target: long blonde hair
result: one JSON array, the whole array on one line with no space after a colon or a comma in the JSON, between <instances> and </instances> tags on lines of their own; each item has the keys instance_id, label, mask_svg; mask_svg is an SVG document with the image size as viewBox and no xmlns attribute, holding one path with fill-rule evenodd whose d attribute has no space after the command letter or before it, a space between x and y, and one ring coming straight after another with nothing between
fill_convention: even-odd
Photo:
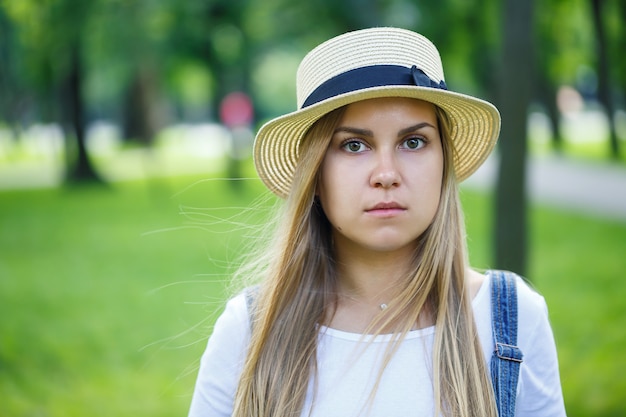
<instances>
[{"instance_id":1,"label":"long blonde hair","mask_svg":"<svg viewBox=\"0 0 626 417\"><path fill-rule=\"evenodd\" d=\"M316 372L316 349L319 325L335 305L335 271L329 223L315 199L318 172L331 137L345 109L337 109L316 122L303 139L300 149L300 157L289 195L285 203L282 221L275 234L273 249L264 253L262 285L256 298L252 337L235 399L233 417L300 417L309 383ZM497 417L490 380L475 326L466 287L465 272L467 265L464 225L457 184L452 167L453 149L448 133L449 127L445 113L437 109L444 154L444 170L441 199L433 222L421 237L419 247L415 254L413 271L407 275L404 287L389 304L396 306L384 319L382 315L371 326L375 333L393 323L396 330L396 347L426 308L433 315L436 325L433 359L433 375L436 415L467 417ZM395 349L393 344L388 351L387 362Z\"/></svg>"}]
</instances>

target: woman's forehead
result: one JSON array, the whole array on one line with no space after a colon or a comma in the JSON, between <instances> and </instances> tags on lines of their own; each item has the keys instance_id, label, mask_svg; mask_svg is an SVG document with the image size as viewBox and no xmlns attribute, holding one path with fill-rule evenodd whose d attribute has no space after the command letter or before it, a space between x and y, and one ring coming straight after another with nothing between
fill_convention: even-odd
<instances>
[{"instance_id":1,"label":"woman's forehead","mask_svg":"<svg viewBox=\"0 0 626 417\"><path fill-rule=\"evenodd\" d=\"M436 106L429 102L417 99L400 97L391 97L387 98L376 98L359 101L347 105L341 118L340 123L352 120L372 120L373 117L383 117L387 115L391 115L399 117L418 118L435 122L437 119Z\"/></svg>"}]
</instances>

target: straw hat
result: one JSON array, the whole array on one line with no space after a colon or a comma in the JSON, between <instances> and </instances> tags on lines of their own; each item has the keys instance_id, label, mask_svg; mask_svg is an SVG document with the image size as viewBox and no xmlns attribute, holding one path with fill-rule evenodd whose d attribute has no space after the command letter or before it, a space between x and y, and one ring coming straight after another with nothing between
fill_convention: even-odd
<instances>
[{"instance_id":1,"label":"straw hat","mask_svg":"<svg viewBox=\"0 0 626 417\"><path fill-rule=\"evenodd\" d=\"M420 99L433 103L445 111L449 117L451 128L450 134L455 148L454 167L458 180L462 181L473 173L484 161L495 146L500 128L500 116L498 111L491 103L469 96L447 90L440 57L437 49L426 37L407 30L395 28L373 28L345 33L321 44L304 57L297 71L297 98L298 110L274 119L263 125L257 134L254 145L254 161L259 176L271 191L283 198L288 195L299 156L299 144L306 132L319 118L335 109L360 100L383 97L406 97Z\"/></svg>"}]
</instances>

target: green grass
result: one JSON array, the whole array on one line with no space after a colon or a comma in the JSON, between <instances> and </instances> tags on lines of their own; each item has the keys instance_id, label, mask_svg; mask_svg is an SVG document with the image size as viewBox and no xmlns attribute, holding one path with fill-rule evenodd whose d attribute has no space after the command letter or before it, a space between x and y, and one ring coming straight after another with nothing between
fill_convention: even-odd
<instances>
[{"instance_id":1,"label":"green grass","mask_svg":"<svg viewBox=\"0 0 626 417\"><path fill-rule=\"evenodd\" d=\"M211 214L226 218L238 212L235 208L182 216L179 207L234 207L258 194L259 184L244 184L241 197L224 182L202 182L184 191L190 180L174 183L161 182L117 185L109 188L85 187L80 189L13 192L0 192L0 303L3 313L0 322L0 415L5 416L135 416L139 415L162 416L185 415L197 364L217 308L222 305L228 261L236 256L241 235L245 230L228 223L198 226L195 217Z\"/></svg>"},{"instance_id":2,"label":"green grass","mask_svg":"<svg viewBox=\"0 0 626 417\"><path fill-rule=\"evenodd\" d=\"M622 401L626 386L626 358L623 354L626 343L626 305L624 298L626 287L623 275L626 270L626 224L597 221L591 221L582 217L564 215L543 209L536 212L533 233L535 261L532 270L552 307L551 314L558 343L560 347L562 377L572 409L571 416L623 416L626 412L626 406Z\"/></svg>"},{"instance_id":3,"label":"green grass","mask_svg":"<svg viewBox=\"0 0 626 417\"><path fill-rule=\"evenodd\" d=\"M0 416L179 416L187 413L198 361L213 322L226 297L229 274L242 251L241 238L249 231L238 222L256 223L266 214L263 210L240 210L263 193L257 181L242 182L238 193L227 181L195 182L194 177L118 184L108 187L87 186L73 189L0 192L0 345ZM626 361L622 354L626 338L625 280L621 276L626 269L626 225L536 207L531 211L532 241L530 277L548 301L560 355L564 390L569 416L622 416L626 409L621 398L626 389ZM472 263L481 268L491 267L491 202L487 196L464 191ZM216 222L212 216L230 220Z\"/></svg>"}]
</instances>

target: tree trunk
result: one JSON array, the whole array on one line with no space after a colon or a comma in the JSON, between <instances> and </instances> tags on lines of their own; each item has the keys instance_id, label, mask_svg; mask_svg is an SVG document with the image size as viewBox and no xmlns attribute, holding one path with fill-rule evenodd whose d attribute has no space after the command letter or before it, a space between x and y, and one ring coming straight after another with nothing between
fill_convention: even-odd
<instances>
[{"instance_id":1,"label":"tree trunk","mask_svg":"<svg viewBox=\"0 0 626 417\"><path fill-rule=\"evenodd\" d=\"M139 66L135 71L126 92L124 102L124 110L122 115L123 137L124 140L135 140L144 145L151 146L159 128L159 117L157 108L159 104L159 100L155 78L152 70L145 66Z\"/></svg>"},{"instance_id":2,"label":"tree trunk","mask_svg":"<svg viewBox=\"0 0 626 417\"><path fill-rule=\"evenodd\" d=\"M502 128L499 148L500 152L500 167L496 187L495 203L496 207L495 232L495 264L497 268L512 270L521 274L526 274L527 258L527 224L525 180L526 174L527 113L530 101L532 72L532 1L506 0L504 4L503 29L503 41L501 59L499 91L499 105L502 117Z\"/></svg>"},{"instance_id":3,"label":"tree trunk","mask_svg":"<svg viewBox=\"0 0 626 417\"><path fill-rule=\"evenodd\" d=\"M544 72L537 72L536 79L537 89L535 90L540 101L545 107L550 124L552 135L551 139L552 149L556 153L561 154L563 150L563 139L560 127L560 114L556 100L556 90L552 82L547 77L544 70Z\"/></svg>"},{"instance_id":4,"label":"tree trunk","mask_svg":"<svg viewBox=\"0 0 626 417\"><path fill-rule=\"evenodd\" d=\"M603 0L591 0L593 21L596 38L597 63L598 81L598 99L606 111L609 123L610 139L610 157L613 159L619 159L619 145L616 132L614 120L614 107L611 99L610 80L609 62L607 42L605 30L602 19L603 8L604 4Z\"/></svg>"},{"instance_id":5,"label":"tree trunk","mask_svg":"<svg viewBox=\"0 0 626 417\"><path fill-rule=\"evenodd\" d=\"M64 98L69 131L66 140L68 142L74 139L76 146L76 158L70 158L68 154L68 169L66 180L71 183L94 182L102 182L102 180L93 167L86 146L86 140L85 127L86 125L84 103L82 97L82 65L79 44L73 44L71 52L70 69L63 87L62 93Z\"/></svg>"}]
</instances>

